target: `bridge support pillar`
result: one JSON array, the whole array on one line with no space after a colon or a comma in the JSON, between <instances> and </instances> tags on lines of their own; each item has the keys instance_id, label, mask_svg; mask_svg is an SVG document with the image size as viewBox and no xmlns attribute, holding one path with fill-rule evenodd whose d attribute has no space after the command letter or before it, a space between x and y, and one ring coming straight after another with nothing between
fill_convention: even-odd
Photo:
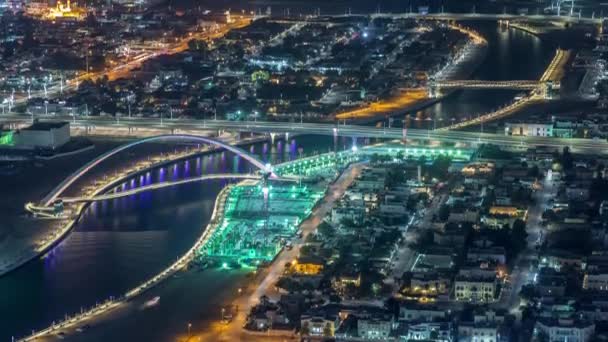
<instances>
[{"instance_id":1,"label":"bridge support pillar","mask_svg":"<svg viewBox=\"0 0 608 342\"><path fill-rule=\"evenodd\" d=\"M271 138L271 144L274 144L276 135L277 134L272 132L270 133L269 134Z\"/></svg>"},{"instance_id":2,"label":"bridge support pillar","mask_svg":"<svg viewBox=\"0 0 608 342\"><path fill-rule=\"evenodd\" d=\"M428 93L430 98L436 98L441 96L440 90L438 86L437 88L437 85L433 83L431 83L428 88Z\"/></svg>"},{"instance_id":3,"label":"bridge support pillar","mask_svg":"<svg viewBox=\"0 0 608 342\"><path fill-rule=\"evenodd\" d=\"M289 132L286 132L285 135L285 143L287 144L289 140Z\"/></svg>"}]
</instances>

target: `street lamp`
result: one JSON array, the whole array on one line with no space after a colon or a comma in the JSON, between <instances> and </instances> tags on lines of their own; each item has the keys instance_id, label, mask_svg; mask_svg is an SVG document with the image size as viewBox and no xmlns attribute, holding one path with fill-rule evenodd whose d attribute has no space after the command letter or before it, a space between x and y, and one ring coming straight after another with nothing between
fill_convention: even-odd
<instances>
[{"instance_id":1,"label":"street lamp","mask_svg":"<svg viewBox=\"0 0 608 342\"><path fill-rule=\"evenodd\" d=\"M192 324L189 322L187 326L188 328L188 334L190 337L191 332L191 328Z\"/></svg>"}]
</instances>

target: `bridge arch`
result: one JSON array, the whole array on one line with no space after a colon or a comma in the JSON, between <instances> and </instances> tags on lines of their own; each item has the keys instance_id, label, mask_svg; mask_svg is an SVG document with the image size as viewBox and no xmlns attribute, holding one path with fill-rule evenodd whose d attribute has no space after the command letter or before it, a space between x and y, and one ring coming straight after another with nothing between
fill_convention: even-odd
<instances>
[{"instance_id":1,"label":"bridge arch","mask_svg":"<svg viewBox=\"0 0 608 342\"><path fill-rule=\"evenodd\" d=\"M144 143L168 139L201 141L203 143L209 144L223 148L244 158L255 166L261 170L274 176L271 168L258 159L241 148L228 144L219 140L202 136L183 134L171 134L169 135L161 135L140 139L117 147L95 158L74 172L59 184L48 194L43 198L42 203L45 206L49 206L71 185L77 180L96 166L105 160L115 155L120 152Z\"/></svg>"}]
</instances>

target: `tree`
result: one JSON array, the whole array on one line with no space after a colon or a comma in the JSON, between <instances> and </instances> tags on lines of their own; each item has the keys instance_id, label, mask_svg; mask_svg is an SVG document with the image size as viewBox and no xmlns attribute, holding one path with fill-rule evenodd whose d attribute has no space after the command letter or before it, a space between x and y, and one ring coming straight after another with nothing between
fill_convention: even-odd
<instances>
[{"instance_id":1,"label":"tree","mask_svg":"<svg viewBox=\"0 0 608 342\"><path fill-rule=\"evenodd\" d=\"M201 40L195 39L193 39L188 42L188 44L189 50L194 51L201 52L205 52L208 50L208 46L206 42Z\"/></svg>"},{"instance_id":2,"label":"tree","mask_svg":"<svg viewBox=\"0 0 608 342\"><path fill-rule=\"evenodd\" d=\"M536 297L539 295L534 285L530 284L525 284L527 285L523 285L520 291L520 296L525 299L530 300Z\"/></svg>"},{"instance_id":3,"label":"tree","mask_svg":"<svg viewBox=\"0 0 608 342\"><path fill-rule=\"evenodd\" d=\"M314 255L315 249L313 246L307 245L305 245L301 247L300 251L300 255L305 256L309 256Z\"/></svg>"},{"instance_id":4,"label":"tree","mask_svg":"<svg viewBox=\"0 0 608 342\"><path fill-rule=\"evenodd\" d=\"M324 221L320 224L317 228L318 233L322 235L323 237L328 238L332 237L335 235L335 231L334 227L330 224Z\"/></svg>"},{"instance_id":5,"label":"tree","mask_svg":"<svg viewBox=\"0 0 608 342\"><path fill-rule=\"evenodd\" d=\"M564 146L561 157L561 163L564 169L567 170L571 169L573 165L573 158L571 154L568 146Z\"/></svg>"},{"instance_id":6,"label":"tree","mask_svg":"<svg viewBox=\"0 0 608 342\"><path fill-rule=\"evenodd\" d=\"M280 277L275 286L288 292L296 292L301 290L301 286L300 285L297 281L295 281L288 277Z\"/></svg>"},{"instance_id":7,"label":"tree","mask_svg":"<svg viewBox=\"0 0 608 342\"><path fill-rule=\"evenodd\" d=\"M301 327L300 329L300 333L302 336L306 336L310 334L309 322L304 322Z\"/></svg>"},{"instance_id":8,"label":"tree","mask_svg":"<svg viewBox=\"0 0 608 342\"><path fill-rule=\"evenodd\" d=\"M449 168L451 164L451 158L444 156L438 156L433 162L428 171L429 175L434 178L441 180L447 178Z\"/></svg>"},{"instance_id":9,"label":"tree","mask_svg":"<svg viewBox=\"0 0 608 342\"><path fill-rule=\"evenodd\" d=\"M333 335L333 330L329 322L325 324L323 331L323 335L326 337L332 337Z\"/></svg>"},{"instance_id":10,"label":"tree","mask_svg":"<svg viewBox=\"0 0 608 342\"><path fill-rule=\"evenodd\" d=\"M444 204L442 204L439 209L438 214L439 220L442 221L447 221L448 217L449 219L450 211L450 207Z\"/></svg>"},{"instance_id":11,"label":"tree","mask_svg":"<svg viewBox=\"0 0 608 342\"><path fill-rule=\"evenodd\" d=\"M516 251L520 251L524 249L526 245L526 241L528 235L526 231L526 223L520 219L516 219L513 223L511 233L511 239L514 247Z\"/></svg>"}]
</instances>

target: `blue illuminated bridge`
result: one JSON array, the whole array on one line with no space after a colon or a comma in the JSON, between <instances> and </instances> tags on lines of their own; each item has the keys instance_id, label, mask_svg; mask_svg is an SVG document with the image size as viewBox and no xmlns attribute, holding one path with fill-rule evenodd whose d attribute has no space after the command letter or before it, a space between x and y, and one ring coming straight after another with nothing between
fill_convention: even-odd
<instances>
[{"instance_id":1,"label":"blue illuminated bridge","mask_svg":"<svg viewBox=\"0 0 608 342\"><path fill-rule=\"evenodd\" d=\"M127 192L115 194L98 195L93 197L87 197L65 198L66 202L84 202L122 197L136 193L196 181L201 181L207 179L218 179L222 178L227 179L231 178L236 179L260 179L264 177L268 177L279 180L290 180L274 174L270 165L263 162L254 156L238 147L226 143L216 139L196 135L178 134L172 134L149 137L137 140L117 147L99 156L78 169L59 184L46 196L42 199L40 208L30 203L25 208L33 212L39 212L51 207L56 200L61 198L66 189L75 182L89 172L95 167L105 160L121 152L129 149L140 144L157 141L174 140L181 140L194 141L212 145L232 152L248 161L262 171L262 175L230 174L224 174L206 175L186 180L171 182L165 182L148 186L133 190L133 193Z\"/></svg>"}]
</instances>

